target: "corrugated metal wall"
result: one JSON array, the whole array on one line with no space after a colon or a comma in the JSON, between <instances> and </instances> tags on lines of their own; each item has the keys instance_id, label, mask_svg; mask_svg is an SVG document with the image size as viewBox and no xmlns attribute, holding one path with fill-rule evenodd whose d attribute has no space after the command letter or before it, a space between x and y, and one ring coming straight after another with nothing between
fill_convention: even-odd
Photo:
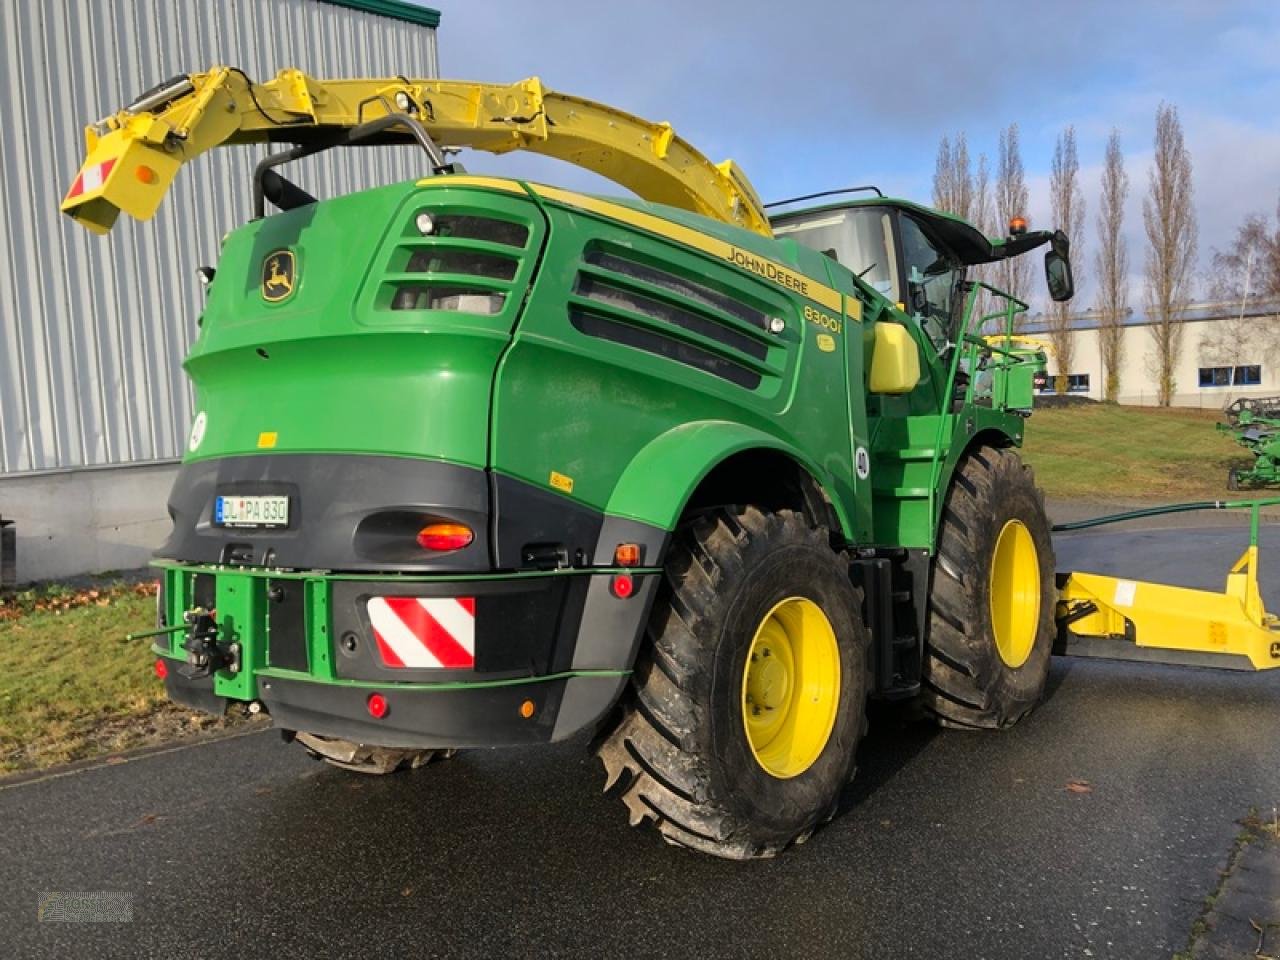
<instances>
[{"instance_id":1,"label":"corrugated metal wall","mask_svg":"<svg viewBox=\"0 0 1280 960\"><path fill-rule=\"evenodd\" d=\"M162 79L225 62L261 81L292 65L318 76L437 75L435 32L431 28L309 0L2 0L0 7L0 212L3 216L0 256L0 475L168 459L179 456L191 415L191 394L179 365L193 337L202 294L193 272L198 265L215 263L220 237L249 216L252 165L266 148L239 147L209 153L183 171L154 221L138 224L123 217L108 237L95 237L57 212L82 158L84 125L119 108ZM423 155L410 147L331 152L295 165L291 177L319 197L422 174Z\"/></svg>"}]
</instances>

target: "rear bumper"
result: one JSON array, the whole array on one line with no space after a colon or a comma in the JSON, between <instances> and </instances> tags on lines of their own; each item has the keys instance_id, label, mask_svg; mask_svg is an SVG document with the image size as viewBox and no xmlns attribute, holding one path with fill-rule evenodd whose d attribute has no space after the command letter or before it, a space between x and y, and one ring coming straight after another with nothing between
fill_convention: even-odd
<instances>
[{"instance_id":1,"label":"rear bumper","mask_svg":"<svg viewBox=\"0 0 1280 960\"><path fill-rule=\"evenodd\" d=\"M530 745L560 741L594 725L608 711L625 687L626 674L600 674L545 678L523 682L445 687L323 683L296 678L258 677L258 698L277 727L381 746L423 749ZM177 703L208 712L223 712L230 701L214 692L214 679L188 680L178 675L176 658L165 681L167 693ZM368 712L369 697L375 693L384 698L388 708L379 720Z\"/></svg>"},{"instance_id":2,"label":"rear bumper","mask_svg":"<svg viewBox=\"0 0 1280 960\"><path fill-rule=\"evenodd\" d=\"M215 610L219 646L239 651L238 669L218 669L209 677L191 680L180 675L185 655L181 632L159 641L153 650L167 660L166 688L171 699L196 709L222 714L230 703L259 702L280 727L386 747L437 748L531 744L563 739L591 726L609 710L625 685L659 580L654 571L630 570L634 591L624 598L613 589L614 570L466 577L373 578L175 565L165 570L164 613L167 623L181 623L182 612L197 606ZM474 662L464 667L393 666L368 616L371 597L428 601L466 597L474 606ZM367 700L377 692L389 708L381 718L370 713Z\"/></svg>"}]
</instances>

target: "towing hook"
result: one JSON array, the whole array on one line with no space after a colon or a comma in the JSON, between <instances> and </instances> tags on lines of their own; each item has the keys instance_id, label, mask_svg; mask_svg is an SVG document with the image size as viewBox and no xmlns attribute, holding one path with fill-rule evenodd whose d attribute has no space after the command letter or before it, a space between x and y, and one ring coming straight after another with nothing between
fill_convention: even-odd
<instances>
[{"instance_id":1,"label":"towing hook","mask_svg":"<svg viewBox=\"0 0 1280 960\"><path fill-rule=\"evenodd\" d=\"M219 627L215 618L215 611L197 607L184 613L184 621L187 625L187 633L182 647L187 653L185 666L179 668L180 675L191 680L207 677L217 670L225 669L233 673L239 673L241 648L239 643L218 644Z\"/></svg>"}]
</instances>

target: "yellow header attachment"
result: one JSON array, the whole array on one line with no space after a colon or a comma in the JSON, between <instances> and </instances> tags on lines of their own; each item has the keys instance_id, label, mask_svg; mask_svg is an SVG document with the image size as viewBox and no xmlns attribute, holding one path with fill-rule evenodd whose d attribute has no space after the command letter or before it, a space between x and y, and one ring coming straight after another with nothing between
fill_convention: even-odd
<instances>
[{"instance_id":1,"label":"yellow header attachment","mask_svg":"<svg viewBox=\"0 0 1280 960\"><path fill-rule=\"evenodd\" d=\"M141 221L152 217L181 165L223 144L266 143L318 144L371 121L402 114L419 123L431 139L443 147L467 147L497 154L521 149L562 159L608 178L648 200L675 206L771 236L767 218L750 182L730 160L715 165L663 123L651 123L608 106L546 90L536 77L510 85L398 78L318 80L290 67L268 82L256 85L236 68L220 66L203 73L180 76L146 93L130 106L86 128L87 157L60 209L96 233L107 233L121 211ZM412 142L409 125L392 125L375 142Z\"/></svg>"}]
</instances>

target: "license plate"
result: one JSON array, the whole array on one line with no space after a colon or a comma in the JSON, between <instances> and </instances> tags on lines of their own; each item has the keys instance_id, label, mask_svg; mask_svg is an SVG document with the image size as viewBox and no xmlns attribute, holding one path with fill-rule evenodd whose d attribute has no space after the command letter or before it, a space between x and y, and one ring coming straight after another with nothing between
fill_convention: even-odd
<instances>
[{"instance_id":1,"label":"license plate","mask_svg":"<svg viewBox=\"0 0 1280 960\"><path fill-rule=\"evenodd\" d=\"M218 496L215 501L214 520L216 524L227 526L263 527L283 527L289 524L289 498L285 496Z\"/></svg>"}]
</instances>

